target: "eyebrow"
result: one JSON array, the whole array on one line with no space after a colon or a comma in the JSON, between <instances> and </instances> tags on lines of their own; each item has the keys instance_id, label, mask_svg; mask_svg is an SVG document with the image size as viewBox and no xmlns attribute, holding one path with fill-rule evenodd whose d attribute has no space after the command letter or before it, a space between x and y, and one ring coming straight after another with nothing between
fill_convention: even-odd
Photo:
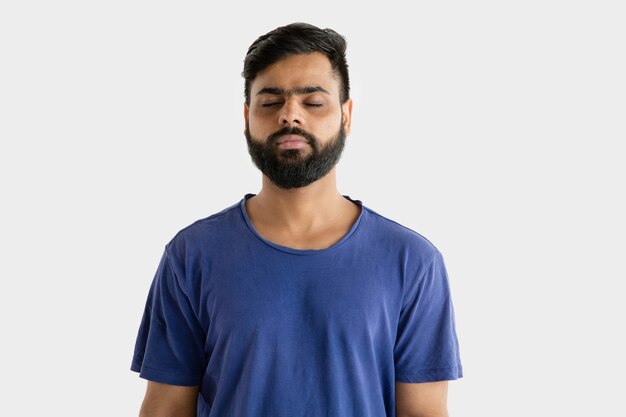
<instances>
[{"instance_id":1,"label":"eyebrow","mask_svg":"<svg viewBox=\"0 0 626 417\"><path fill-rule=\"evenodd\" d=\"M321 92L330 95L330 94L327 90L320 86L304 86L293 89L287 89L276 87L267 87L263 88L256 93L256 95L268 94L273 95L302 95L311 94L317 92Z\"/></svg>"}]
</instances>

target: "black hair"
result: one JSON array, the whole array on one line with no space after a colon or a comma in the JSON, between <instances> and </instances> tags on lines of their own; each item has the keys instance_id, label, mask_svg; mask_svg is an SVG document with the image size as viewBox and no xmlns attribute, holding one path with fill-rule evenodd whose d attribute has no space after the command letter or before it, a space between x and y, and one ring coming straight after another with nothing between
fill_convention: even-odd
<instances>
[{"instance_id":1,"label":"black hair","mask_svg":"<svg viewBox=\"0 0 626 417\"><path fill-rule=\"evenodd\" d=\"M340 77L340 99L343 104L349 97L349 82L348 67L345 56L347 44L343 36L331 29L321 29L310 24L297 22L277 28L256 39L248 49L244 62L244 68L242 74L245 80L244 92L246 104L250 105L250 85L259 72L277 61L292 55L320 52L327 56L333 70Z\"/></svg>"}]
</instances>

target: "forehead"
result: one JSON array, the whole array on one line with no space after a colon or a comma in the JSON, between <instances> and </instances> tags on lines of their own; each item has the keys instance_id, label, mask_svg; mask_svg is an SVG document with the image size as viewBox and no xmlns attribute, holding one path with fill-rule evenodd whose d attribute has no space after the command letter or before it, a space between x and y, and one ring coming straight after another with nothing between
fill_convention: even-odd
<instances>
[{"instance_id":1,"label":"forehead","mask_svg":"<svg viewBox=\"0 0 626 417\"><path fill-rule=\"evenodd\" d=\"M292 90L301 87L316 85L321 87L328 91L333 95L339 95L339 79L333 71L329 59L323 54L315 51L314 53L293 55L280 60L259 72L251 84L252 99L261 89L268 88L281 88L287 90Z\"/></svg>"}]
</instances>

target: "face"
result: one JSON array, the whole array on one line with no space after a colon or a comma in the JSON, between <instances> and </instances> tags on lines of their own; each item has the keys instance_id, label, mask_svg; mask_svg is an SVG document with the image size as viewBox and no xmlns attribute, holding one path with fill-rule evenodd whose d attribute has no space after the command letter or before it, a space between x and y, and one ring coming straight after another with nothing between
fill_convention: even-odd
<instances>
[{"instance_id":1,"label":"face","mask_svg":"<svg viewBox=\"0 0 626 417\"><path fill-rule=\"evenodd\" d=\"M255 165L278 187L286 189L304 187L326 175L339 161L350 127L352 100L340 104L340 79L333 73L330 61L321 52L287 57L269 66L259 73L250 85L250 105L243 108L246 125L245 133L249 152Z\"/></svg>"}]
</instances>

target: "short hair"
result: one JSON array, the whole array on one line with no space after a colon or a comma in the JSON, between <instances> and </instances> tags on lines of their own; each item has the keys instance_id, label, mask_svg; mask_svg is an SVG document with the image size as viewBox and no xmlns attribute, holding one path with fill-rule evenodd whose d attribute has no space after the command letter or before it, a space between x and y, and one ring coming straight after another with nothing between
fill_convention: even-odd
<instances>
[{"instance_id":1,"label":"short hair","mask_svg":"<svg viewBox=\"0 0 626 417\"><path fill-rule=\"evenodd\" d=\"M346 39L338 33L331 29L321 29L310 24L298 22L279 27L256 39L248 49L244 62L244 68L242 74L245 80L244 92L246 104L250 105L250 87L259 72L277 61L292 55L320 52L327 56L331 64L334 73L340 77L340 99L342 103L349 99L349 82L348 67L345 56L347 45Z\"/></svg>"}]
</instances>

